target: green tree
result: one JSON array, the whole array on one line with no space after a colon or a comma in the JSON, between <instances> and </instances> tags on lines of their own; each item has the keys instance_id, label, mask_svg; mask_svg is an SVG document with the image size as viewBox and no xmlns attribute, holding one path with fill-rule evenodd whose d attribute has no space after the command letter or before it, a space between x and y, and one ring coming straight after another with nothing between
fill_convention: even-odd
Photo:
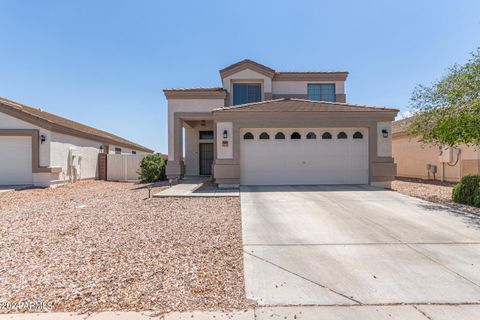
<instances>
[{"instance_id":1,"label":"green tree","mask_svg":"<svg viewBox=\"0 0 480 320\"><path fill-rule=\"evenodd\" d=\"M480 47L464 65L456 65L450 68L445 76L430 86L418 85L413 92L411 99L411 108L414 115L408 126L408 132L424 143L456 147L460 144L480 146Z\"/></svg>"},{"instance_id":2,"label":"green tree","mask_svg":"<svg viewBox=\"0 0 480 320\"><path fill-rule=\"evenodd\" d=\"M166 179L165 178L165 162L161 155L157 153L158 154L150 154L143 157L140 163L140 168L137 172L142 180L146 182L154 182Z\"/></svg>"}]
</instances>

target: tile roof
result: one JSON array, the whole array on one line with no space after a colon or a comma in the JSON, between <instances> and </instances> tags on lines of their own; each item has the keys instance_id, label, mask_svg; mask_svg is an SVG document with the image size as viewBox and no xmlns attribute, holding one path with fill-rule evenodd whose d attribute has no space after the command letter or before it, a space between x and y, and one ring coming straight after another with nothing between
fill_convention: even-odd
<instances>
[{"instance_id":1,"label":"tile roof","mask_svg":"<svg viewBox=\"0 0 480 320\"><path fill-rule=\"evenodd\" d=\"M345 71L276 71L275 74L338 74L340 73L345 74L343 73L347 74L349 73Z\"/></svg>"},{"instance_id":2,"label":"tile roof","mask_svg":"<svg viewBox=\"0 0 480 320\"><path fill-rule=\"evenodd\" d=\"M68 132L67 134L100 141L138 150L148 152L153 152L153 150L140 145L112 134L56 115L46 112L39 108L34 108L0 97L0 112L4 112L14 117L17 117L24 121L30 122L41 127L54 131Z\"/></svg>"},{"instance_id":3,"label":"tile roof","mask_svg":"<svg viewBox=\"0 0 480 320\"><path fill-rule=\"evenodd\" d=\"M406 118L392 122L392 133L398 133L405 132L407 129L408 124L411 122L412 118L413 117L409 117L407 118Z\"/></svg>"},{"instance_id":4,"label":"tile roof","mask_svg":"<svg viewBox=\"0 0 480 320\"><path fill-rule=\"evenodd\" d=\"M164 92L167 91L171 91L190 92L205 92L220 91L224 91L226 90L221 87L194 87L190 88L167 88L163 90Z\"/></svg>"},{"instance_id":5,"label":"tile roof","mask_svg":"<svg viewBox=\"0 0 480 320\"><path fill-rule=\"evenodd\" d=\"M240 112L244 111L255 112L346 112L350 111L361 112L383 111L394 112L400 111L397 109L382 107L377 107L353 104L334 102L330 102L309 100L292 98L282 98L280 99L270 100L233 106L214 109L213 112Z\"/></svg>"},{"instance_id":6,"label":"tile roof","mask_svg":"<svg viewBox=\"0 0 480 320\"><path fill-rule=\"evenodd\" d=\"M245 59L228 66L219 71L222 79L245 69L250 69L271 78L275 81L345 81L347 78L349 73L345 71L277 71L264 65L249 59ZM173 94L185 92L191 92L202 93L227 91L221 87L209 87L203 88L201 87L193 88L167 88L163 90L165 94Z\"/></svg>"}]
</instances>

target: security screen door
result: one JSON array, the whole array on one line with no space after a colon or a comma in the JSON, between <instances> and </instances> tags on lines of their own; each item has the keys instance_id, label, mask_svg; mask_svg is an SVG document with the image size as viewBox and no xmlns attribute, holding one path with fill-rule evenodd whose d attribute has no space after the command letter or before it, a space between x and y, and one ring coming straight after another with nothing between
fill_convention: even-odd
<instances>
[{"instance_id":1,"label":"security screen door","mask_svg":"<svg viewBox=\"0 0 480 320\"><path fill-rule=\"evenodd\" d=\"M211 175L212 173L211 169L213 161L213 143L200 143L199 146L199 158L200 156L199 162L200 160L199 165L200 170L199 171L200 175Z\"/></svg>"}]
</instances>

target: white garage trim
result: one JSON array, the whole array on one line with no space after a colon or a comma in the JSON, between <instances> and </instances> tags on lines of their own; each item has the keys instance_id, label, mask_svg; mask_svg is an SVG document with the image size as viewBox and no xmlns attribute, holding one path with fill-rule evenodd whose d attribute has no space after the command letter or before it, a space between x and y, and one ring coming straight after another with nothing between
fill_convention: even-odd
<instances>
[{"instance_id":1,"label":"white garage trim","mask_svg":"<svg viewBox=\"0 0 480 320\"><path fill-rule=\"evenodd\" d=\"M327 184L368 184L369 180L368 137L368 128L300 128L256 129L241 128L240 133L240 184L245 185L304 185ZM243 135L248 132L253 133L254 140L245 140ZM277 132L282 132L285 136L285 140L276 140L275 136ZM297 140L291 139L291 135L295 132L300 133L301 139ZM317 139L305 139L309 132L315 133ZM322 139L322 134L328 132L332 135L332 139ZM269 135L269 140L261 140L260 135L264 132ZM363 139L353 139L354 132L360 132ZM347 135L347 139L336 138L341 131Z\"/></svg>"}]
</instances>

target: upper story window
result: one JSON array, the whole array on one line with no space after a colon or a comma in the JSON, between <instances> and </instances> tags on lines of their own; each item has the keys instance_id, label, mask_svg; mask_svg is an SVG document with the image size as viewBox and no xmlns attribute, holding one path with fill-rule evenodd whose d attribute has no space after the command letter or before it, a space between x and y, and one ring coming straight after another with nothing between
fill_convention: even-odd
<instances>
[{"instance_id":1,"label":"upper story window","mask_svg":"<svg viewBox=\"0 0 480 320\"><path fill-rule=\"evenodd\" d=\"M308 92L308 99L311 100L327 101L334 102L336 101L335 94L335 84L308 84L307 90Z\"/></svg>"},{"instance_id":2,"label":"upper story window","mask_svg":"<svg viewBox=\"0 0 480 320\"><path fill-rule=\"evenodd\" d=\"M261 101L261 84L233 83L233 105L236 105Z\"/></svg>"}]
</instances>

